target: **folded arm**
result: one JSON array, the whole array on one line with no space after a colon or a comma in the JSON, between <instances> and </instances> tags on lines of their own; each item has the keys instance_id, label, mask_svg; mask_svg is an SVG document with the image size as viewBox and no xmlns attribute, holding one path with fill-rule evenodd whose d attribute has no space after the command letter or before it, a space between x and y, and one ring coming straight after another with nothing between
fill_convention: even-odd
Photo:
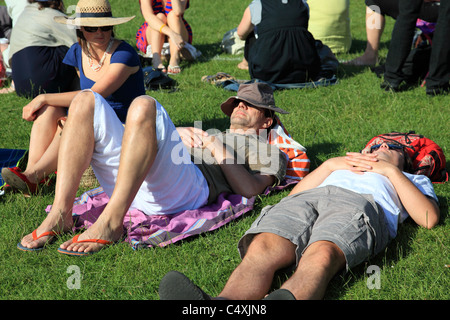
<instances>
[{"instance_id":1,"label":"folded arm","mask_svg":"<svg viewBox=\"0 0 450 320\"><path fill-rule=\"evenodd\" d=\"M104 97L107 97L119 89L128 78L139 70L139 66L130 67L122 63L113 63L108 66L106 74L96 81L91 89ZM40 109L46 105L56 107L69 107L73 99L81 90L73 91L68 92L41 94L37 96L23 108L22 118L27 121L34 121L36 118Z\"/></svg>"},{"instance_id":2,"label":"folded arm","mask_svg":"<svg viewBox=\"0 0 450 320\"><path fill-rule=\"evenodd\" d=\"M335 157L327 160L323 163L317 168L303 178L293 189L290 194L290 195L294 194L314 188L320 185L333 171L338 170L353 170L353 165L347 162L346 157Z\"/></svg>"},{"instance_id":3,"label":"folded arm","mask_svg":"<svg viewBox=\"0 0 450 320\"><path fill-rule=\"evenodd\" d=\"M228 182L234 193L239 194L248 198L260 194L269 186L275 183L275 177L271 175L255 174L250 173L242 164L237 164L234 154L229 151L223 143L223 142L213 137L209 140L211 140L205 147L209 149L212 155L220 166Z\"/></svg>"},{"instance_id":4,"label":"folded arm","mask_svg":"<svg viewBox=\"0 0 450 320\"><path fill-rule=\"evenodd\" d=\"M377 158L375 154L348 153L346 157L340 157L327 160L320 166L309 174L301 181L296 186L290 194L293 194L319 186L334 170L341 170L346 169L361 174L365 172L374 172L386 176L393 185L401 202L411 218L419 225L429 229L435 226L439 222L440 210L438 205L435 200L426 196L406 177L398 167L386 161Z\"/></svg>"},{"instance_id":5,"label":"folded arm","mask_svg":"<svg viewBox=\"0 0 450 320\"><path fill-rule=\"evenodd\" d=\"M188 148L198 147L208 149L220 167L234 193L239 194L248 198L264 192L265 188L275 183L276 178L272 175L256 174L251 173L241 164L236 164L236 160L234 154L228 150L221 140L214 137L216 136L209 136L208 133L198 128L190 127L179 127L177 130L183 142Z\"/></svg>"}]
</instances>

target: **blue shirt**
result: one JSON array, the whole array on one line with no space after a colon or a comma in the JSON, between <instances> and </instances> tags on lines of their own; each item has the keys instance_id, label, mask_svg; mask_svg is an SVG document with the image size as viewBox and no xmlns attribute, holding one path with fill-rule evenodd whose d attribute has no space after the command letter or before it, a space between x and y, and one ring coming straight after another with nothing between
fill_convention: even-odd
<instances>
[{"instance_id":1,"label":"blue shirt","mask_svg":"<svg viewBox=\"0 0 450 320\"><path fill-rule=\"evenodd\" d=\"M141 68L139 57L135 50L126 42L122 41L115 51L113 53L111 57L110 63L121 63L131 67L139 66L139 70L133 74L123 83L121 87L105 99L114 110L123 124L125 122L127 111L132 101L138 96L145 94L145 90L142 67ZM82 51L81 47L77 42L71 46L64 59L63 63L73 66L79 70L80 76L80 89L89 89L96 83L84 75L82 64Z\"/></svg>"}]
</instances>

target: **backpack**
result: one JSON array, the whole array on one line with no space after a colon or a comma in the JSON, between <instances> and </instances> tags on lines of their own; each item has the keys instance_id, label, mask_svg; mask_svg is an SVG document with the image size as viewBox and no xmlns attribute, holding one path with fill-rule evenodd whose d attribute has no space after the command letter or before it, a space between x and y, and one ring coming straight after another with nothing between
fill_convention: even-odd
<instances>
[{"instance_id":1,"label":"backpack","mask_svg":"<svg viewBox=\"0 0 450 320\"><path fill-rule=\"evenodd\" d=\"M161 71L150 66L143 68L144 78L144 85L146 90L172 89L176 86L176 81Z\"/></svg>"},{"instance_id":2,"label":"backpack","mask_svg":"<svg viewBox=\"0 0 450 320\"><path fill-rule=\"evenodd\" d=\"M448 181L448 173L445 168L446 162L444 154L441 148L432 140L421 135L417 134L412 130L407 133L393 132L376 136L370 140L362 151L363 152L370 152L370 148L374 145L383 143L384 142L394 141L403 145L407 153L412 160L413 174L420 174L428 176L433 183Z\"/></svg>"},{"instance_id":3,"label":"backpack","mask_svg":"<svg viewBox=\"0 0 450 320\"><path fill-rule=\"evenodd\" d=\"M220 47L221 47L223 51L229 54L235 55L244 53L245 45L245 40L241 40L237 34L237 28L233 28L235 29L230 30L224 34Z\"/></svg>"}]
</instances>

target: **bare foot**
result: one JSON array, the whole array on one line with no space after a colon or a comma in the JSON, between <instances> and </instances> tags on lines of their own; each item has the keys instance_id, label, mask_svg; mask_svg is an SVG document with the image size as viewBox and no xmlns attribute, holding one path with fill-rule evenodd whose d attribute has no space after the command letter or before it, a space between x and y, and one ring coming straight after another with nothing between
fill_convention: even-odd
<instances>
[{"instance_id":1,"label":"bare foot","mask_svg":"<svg viewBox=\"0 0 450 320\"><path fill-rule=\"evenodd\" d=\"M15 88L12 86L10 87L0 89L0 94L6 94L10 93L15 92Z\"/></svg>"},{"instance_id":2,"label":"bare foot","mask_svg":"<svg viewBox=\"0 0 450 320\"><path fill-rule=\"evenodd\" d=\"M47 242L51 241L53 237L57 234L61 234L72 229L73 223L71 216L69 215L70 219L64 219L61 214L58 218L54 218L49 214L47 217L35 231L35 236L31 233L27 235L22 239L20 243L22 247L30 249L35 249L42 248ZM43 236L47 232L51 232L53 233Z\"/></svg>"},{"instance_id":3,"label":"bare foot","mask_svg":"<svg viewBox=\"0 0 450 320\"><path fill-rule=\"evenodd\" d=\"M161 60L161 58L159 54L155 53L154 52L152 60L152 64L153 68L161 70L164 74L165 72L166 74L167 70L163 64Z\"/></svg>"},{"instance_id":4,"label":"bare foot","mask_svg":"<svg viewBox=\"0 0 450 320\"><path fill-rule=\"evenodd\" d=\"M344 65L355 66L375 66L377 62L378 58L377 56L373 56L363 55L354 59L343 62Z\"/></svg>"},{"instance_id":5,"label":"bare foot","mask_svg":"<svg viewBox=\"0 0 450 320\"><path fill-rule=\"evenodd\" d=\"M243 60L236 66L240 69L244 70L248 70L249 68L248 63L244 57Z\"/></svg>"},{"instance_id":6,"label":"bare foot","mask_svg":"<svg viewBox=\"0 0 450 320\"><path fill-rule=\"evenodd\" d=\"M175 75L180 73L181 71L181 67L177 65L170 65L170 63L168 67L168 71L167 73L171 75Z\"/></svg>"},{"instance_id":7,"label":"bare foot","mask_svg":"<svg viewBox=\"0 0 450 320\"><path fill-rule=\"evenodd\" d=\"M107 245L111 244L117 241L122 238L123 234L123 224L118 227L112 227L110 223L107 218L103 218L103 213L94 224L87 230L76 238L74 238L61 244L60 249L68 251L78 252L83 253L91 253L96 252L100 250ZM93 241L82 242L85 240L91 240ZM102 240L104 241L97 241Z\"/></svg>"}]
</instances>

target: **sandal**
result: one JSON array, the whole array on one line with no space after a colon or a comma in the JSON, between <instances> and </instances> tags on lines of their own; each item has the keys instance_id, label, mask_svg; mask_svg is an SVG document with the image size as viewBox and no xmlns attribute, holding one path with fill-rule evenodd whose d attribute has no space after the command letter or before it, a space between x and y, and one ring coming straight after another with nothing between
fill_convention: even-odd
<instances>
[{"instance_id":1,"label":"sandal","mask_svg":"<svg viewBox=\"0 0 450 320\"><path fill-rule=\"evenodd\" d=\"M170 75L175 75L180 73L181 71L181 67L177 65L175 66L173 66L169 64L168 67L168 71L166 72Z\"/></svg>"},{"instance_id":2,"label":"sandal","mask_svg":"<svg viewBox=\"0 0 450 320\"><path fill-rule=\"evenodd\" d=\"M20 191L25 194L30 195L36 193L39 185L45 184L49 182L49 178L44 178L39 184L35 184L30 182L25 175L22 174L22 170L18 167L6 168L6 167L2 169L1 174L3 179L10 187Z\"/></svg>"},{"instance_id":3,"label":"sandal","mask_svg":"<svg viewBox=\"0 0 450 320\"><path fill-rule=\"evenodd\" d=\"M20 250L25 251L40 251L48 244L53 240L55 236L59 235L59 233L52 231L45 232L38 236L37 235L36 231L35 229L32 233L33 241L35 241L45 236L49 236L53 238L49 239L46 243L45 242L43 246L36 248L28 248L23 246L20 242L17 244L17 248Z\"/></svg>"},{"instance_id":4,"label":"sandal","mask_svg":"<svg viewBox=\"0 0 450 320\"><path fill-rule=\"evenodd\" d=\"M79 234L75 236L74 236L72 240L72 243L98 243L107 246L114 244L114 242L100 239L94 239L78 240ZM81 252L75 251L59 248L58 251L60 253L72 256L88 256L96 253L99 251Z\"/></svg>"},{"instance_id":5,"label":"sandal","mask_svg":"<svg viewBox=\"0 0 450 320\"><path fill-rule=\"evenodd\" d=\"M235 80L235 78L229 74L224 72L219 72L214 75L204 76L200 79L204 82L207 82L213 84L215 84L223 82L229 80Z\"/></svg>"},{"instance_id":6,"label":"sandal","mask_svg":"<svg viewBox=\"0 0 450 320\"><path fill-rule=\"evenodd\" d=\"M24 193L28 193L32 194L37 191L37 184L32 183L27 179L25 175L22 174L21 169L17 167L11 168L3 168L1 172L2 177L5 182L12 187Z\"/></svg>"}]
</instances>

